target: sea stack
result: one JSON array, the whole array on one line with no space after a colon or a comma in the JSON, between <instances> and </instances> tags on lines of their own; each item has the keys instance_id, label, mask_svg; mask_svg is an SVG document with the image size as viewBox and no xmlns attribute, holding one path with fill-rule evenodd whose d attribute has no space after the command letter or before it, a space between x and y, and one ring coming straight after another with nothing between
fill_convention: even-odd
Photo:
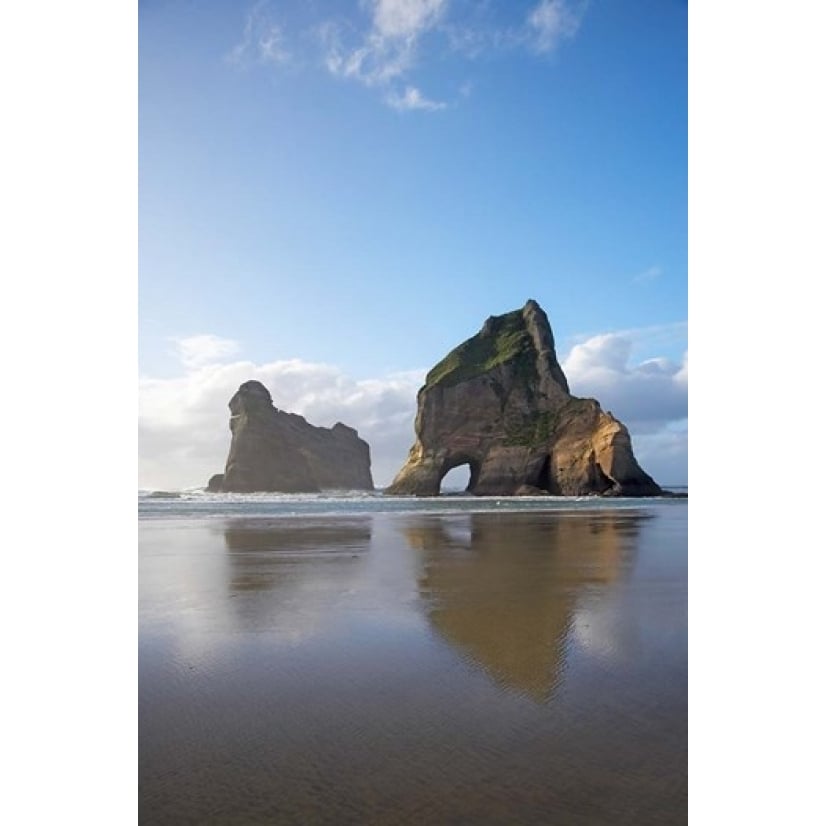
<instances>
[{"instance_id":1,"label":"sea stack","mask_svg":"<svg viewBox=\"0 0 826 826\"><path fill-rule=\"evenodd\" d=\"M316 492L326 489L373 490L369 445L358 437L357 431L339 422L330 428L312 426L303 417L274 408L269 390L258 381L252 380L242 384L229 402L232 439L224 473L213 475L207 489L213 492Z\"/></svg>"},{"instance_id":2,"label":"sea stack","mask_svg":"<svg viewBox=\"0 0 826 826\"><path fill-rule=\"evenodd\" d=\"M415 426L416 440L403 467L385 493L393 495L438 496L443 476L453 468L467 463L470 468L469 493L492 496L541 494L564 495L650 496L663 494L659 486L636 462L627 428L609 413L602 410L597 400L573 397L556 355L553 335L546 314L535 300L529 300L522 309L488 318L478 333L454 349L427 374L424 386L419 391Z\"/></svg>"}]
</instances>

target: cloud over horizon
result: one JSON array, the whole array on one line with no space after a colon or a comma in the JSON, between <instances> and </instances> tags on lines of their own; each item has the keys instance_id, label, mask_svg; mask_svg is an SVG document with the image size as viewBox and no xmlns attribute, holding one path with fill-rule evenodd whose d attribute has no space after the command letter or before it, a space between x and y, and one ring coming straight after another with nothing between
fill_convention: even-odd
<instances>
[{"instance_id":1,"label":"cloud over horizon","mask_svg":"<svg viewBox=\"0 0 826 826\"><path fill-rule=\"evenodd\" d=\"M424 380L426 369L356 380L334 365L293 359L259 364L242 360L228 361L239 349L239 343L203 334L178 340L182 374L173 378L141 377L139 388L139 487L163 489L205 485L211 475L223 471L230 442L228 402L241 383L252 378L261 381L271 392L275 406L304 416L312 425L330 427L338 420L355 428L370 445L374 481L379 488L389 483L401 466L413 442L417 392ZM661 357L632 364L633 337L627 332L596 335L574 346L561 363L574 395L596 397L605 410L611 410L631 431L635 453L643 468L662 484L679 483L687 478L687 355L679 365Z\"/></svg>"},{"instance_id":2,"label":"cloud over horizon","mask_svg":"<svg viewBox=\"0 0 826 826\"><path fill-rule=\"evenodd\" d=\"M597 398L604 409L612 411L633 432L650 432L664 426L666 422L684 420L688 414L688 369L687 352L679 365L666 358L653 358L634 365L631 361L633 338L629 333L610 333L592 337L574 347L561 363L573 395Z\"/></svg>"}]
</instances>

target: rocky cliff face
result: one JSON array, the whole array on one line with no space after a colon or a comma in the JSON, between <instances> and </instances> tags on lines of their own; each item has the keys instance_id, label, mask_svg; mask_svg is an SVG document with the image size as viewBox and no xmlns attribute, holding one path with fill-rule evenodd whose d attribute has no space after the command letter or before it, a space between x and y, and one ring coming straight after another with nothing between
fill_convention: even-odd
<instances>
[{"instance_id":1,"label":"rocky cliff face","mask_svg":"<svg viewBox=\"0 0 826 826\"><path fill-rule=\"evenodd\" d=\"M279 410L273 406L270 392L259 382L254 380L243 383L229 402L232 440L224 474L217 474L209 480L208 490L240 492L268 491L289 492L314 492L324 489L373 489L368 444L358 437L357 431L339 422L331 429L310 425L303 417Z\"/></svg>"},{"instance_id":2,"label":"rocky cliff face","mask_svg":"<svg viewBox=\"0 0 826 826\"><path fill-rule=\"evenodd\" d=\"M425 385L419 391L415 425L416 439L405 464L386 493L400 495L437 496L442 478L450 469L467 463L471 468L468 492L480 495L513 495L539 493L574 496L591 494L633 496L659 495L662 489L636 463L627 429L595 400L573 397L556 356L553 335L545 313L535 301L529 300L522 309L487 319L480 332L453 350L427 374Z\"/></svg>"}]
</instances>

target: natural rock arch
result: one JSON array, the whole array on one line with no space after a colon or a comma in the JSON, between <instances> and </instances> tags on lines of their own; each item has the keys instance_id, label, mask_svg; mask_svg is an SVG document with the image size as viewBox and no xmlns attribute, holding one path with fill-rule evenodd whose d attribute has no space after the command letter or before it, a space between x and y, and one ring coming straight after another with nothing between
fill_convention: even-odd
<instances>
[{"instance_id":1,"label":"natural rock arch","mask_svg":"<svg viewBox=\"0 0 826 826\"><path fill-rule=\"evenodd\" d=\"M479 474L481 463L475 458L463 456L456 456L445 459L441 473L438 478L438 492L441 496L443 489L444 479L452 472L461 468L467 468L467 482L463 490L469 493L472 493Z\"/></svg>"},{"instance_id":2,"label":"natural rock arch","mask_svg":"<svg viewBox=\"0 0 826 826\"><path fill-rule=\"evenodd\" d=\"M432 368L418 394L418 407L415 425L416 439L406 462L385 493L398 495L439 496L442 478L451 468L466 462L471 465L470 492L479 495L549 494L578 496L591 494L633 496L659 495L663 492L635 461L627 428L594 400L573 397L556 355L553 335L545 312L531 299L522 309L487 319L479 333L458 346Z\"/></svg>"}]
</instances>

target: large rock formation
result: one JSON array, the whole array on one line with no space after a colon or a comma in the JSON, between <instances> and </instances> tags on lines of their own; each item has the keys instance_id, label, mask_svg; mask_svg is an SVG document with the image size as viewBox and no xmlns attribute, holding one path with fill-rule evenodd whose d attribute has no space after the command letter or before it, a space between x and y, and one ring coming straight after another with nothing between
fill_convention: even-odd
<instances>
[{"instance_id":1,"label":"large rock formation","mask_svg":"<svg viewBox=\"0 0 826 826\"><path fill-rule=\"evenodd\" d=\"M553 336L546 314L535 301L529 300L523 309L487 319L480 332L453 350L428 373L425 385L420 389L415 424L416 440L405 463L386 493L398 495L437 496L443 476L453 468L467 463L470 467L468 492L479 495L511 495L545 493L570 496L594 494L628 496L660 495L663 491L636 463L627 429L595 400L573 397L556 356Z\"/></svg>"},{"instance_id":2,"label":"large rock formation","mask_svg":"<svg viewBox=\"0 0 826 826\"><path fill-rule=\"evenodd\" d=\"M301 416L281 411L273 406L270 393L260 382L252 380L242 384L229 403L232 440L224 474L217 474L209 480L208 490L240 492L270 491L287 492L316 492L323 489L373 490L368 443L358 437L357 431L339 422L330 429L311 425Z\"/></svg>"}]
</instances>

